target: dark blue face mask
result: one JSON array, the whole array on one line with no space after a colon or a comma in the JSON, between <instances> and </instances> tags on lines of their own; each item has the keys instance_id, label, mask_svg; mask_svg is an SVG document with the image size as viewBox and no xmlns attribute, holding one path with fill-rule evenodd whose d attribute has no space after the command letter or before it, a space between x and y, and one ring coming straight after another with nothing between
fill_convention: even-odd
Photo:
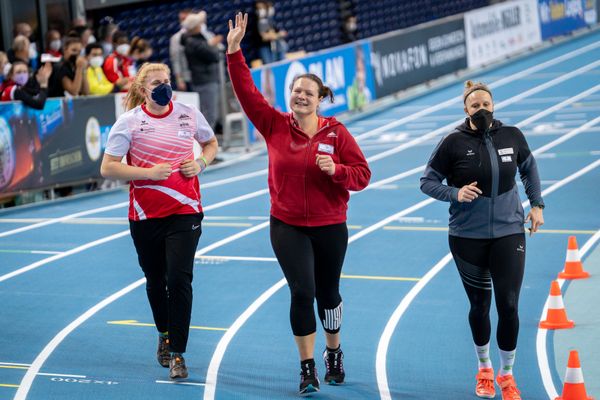
<instances>
[{"instance_id":1,"label":"dark blue face mask","mask_svg":"<svg viewBox=\"0 0 600 400\"><path fill-rule=\"evenodd\" d=\"M163 83L153 89L151 93L151 99L160 106L164 106L168 105L171 100L172 96L172 89L170 85L171 84Z\"/></svg>"}]
</instances>

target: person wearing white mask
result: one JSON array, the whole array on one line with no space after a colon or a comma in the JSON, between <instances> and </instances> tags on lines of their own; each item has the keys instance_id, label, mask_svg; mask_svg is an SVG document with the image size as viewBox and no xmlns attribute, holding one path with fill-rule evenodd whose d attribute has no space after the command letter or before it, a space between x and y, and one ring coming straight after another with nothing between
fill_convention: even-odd
<instances>
[{"instance_id":1,"label":"person wearing white mask","mask_svg":"<svg viewBox=\"0 0 600 400\"><path fill-rule=\"evenodd\" d=\"M129 81L135 77L130 76L132 61L128 56L130 49L128 34L122 31L118 31L113 34L113 44L114 52L109 55L104 62L103 69L107 79L118 86L121 91L127 91Z\"/></svg>"},{"instance_id":2,"label":"person wearing white mask","mask_svg":"<svg viewBox=\"0 0 600 400\"><path fill-rule=\"evenodd\" d=\"M118 91L119 89L116 85L108 80L105 75L102 66L104 62L104 58L102 45L98 43L90 43L85 48L85 52L89 65L87 72L87 77L90 95L105 95L114 91Z\"/></svg>"},{"instance_id":3,"label":"person wearing white mask","mask_svg":"<svg viewBox=\"0 0 600 400\"><path fill-rule=\"evenodd\" d=\"M62 45L61 35L59 31L54 29L51 29L47 31L45 38L46 40L46 53L50 54L54 57L62 58L62 51L61 53Z\"/></svg>"},{"instance_id":4,"label":"person wearing white mask","mask_svg":"<svg viewBox=\"0 0 600 400\"><path fill-rule=\"evenodd\" d=\"M255 4L255 9L257 20L257 30L260 38L259 51L263 64L279 61L284 59L288 48L285 38L288 33L284 30L278 30L275 25L274 18L275 11L272 1L257 0Z\"/></svg>"}]
</instances>

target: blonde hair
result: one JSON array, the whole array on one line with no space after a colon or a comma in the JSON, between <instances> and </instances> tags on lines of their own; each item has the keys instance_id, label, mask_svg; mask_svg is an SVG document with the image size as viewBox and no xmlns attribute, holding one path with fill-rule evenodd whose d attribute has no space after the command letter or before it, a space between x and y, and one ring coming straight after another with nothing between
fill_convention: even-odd
<instances>
[{"instance_id":1,"label":"blonde hair","mask_svg":"<svg viewBox=\"0 0 600 400\"><path fill-rule=\"evenodd\" d=\"M492 98L492 94L491 91L487 85L481 82L476 83L468 79L465 83L465 88L463 94L463 101L466 105L466 100L469 95L474 92L478 90L482 90L488 92Z\"/></svg>"},{"instance_id":2,"label":"blonde hair","mask_svg":"<svg viewBox=\"0 0 600 400\"><path fill-rule=\"evenodd\" d=\"M132 83L125 99L125 109L128 111L144 103L146 98L140 93L140 89L143 88L145 82L149 73L154 72L166 72L170 78L171 73L169 68L166 64L160 63L144 63L136 74L135 79Z\"/></svg>"}]
</instances>

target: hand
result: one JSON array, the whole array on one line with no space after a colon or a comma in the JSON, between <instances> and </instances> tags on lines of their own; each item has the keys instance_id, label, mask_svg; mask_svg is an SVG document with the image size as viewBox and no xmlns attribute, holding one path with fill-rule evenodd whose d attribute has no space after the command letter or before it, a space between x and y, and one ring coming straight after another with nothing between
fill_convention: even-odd
<instances>
[{"instance_id":1,"label":"hand","mask_svg":"<svg viewBox=\"0 0 600 400\"><path fill-rule=\"evenodd\" d=\"M186 160L181 163L180 167L180 171L185 177L189 178L193 177L197 175L201 172L203 168L201 168L201 167L197 161L190 159L191 160ZM205 165L204 168L206 167Z\"/></svg>"},{"instance_id":2,"label":"hand","mask_svg":"<svg viewBox=\"0 0 600 400\"><path fill-rule=\"evenodd\" d=\"M161 163L163 164L158 164L150 168L149 179L154 180L164 180L168 178L171 174L172 170L171 165L167 163Z\"/></svg>"},{"instance_id":3,"label":"hand","mask_svg":"<svg viewBox=\"0 0 600 400\"><path fill-rule=\"evenodd\" d=\"M458 198L458 202L471 202L477 198L483 192L478 188L476 187L477 183L476 181L464 186L459 190L457 198Z\"/></svg>"},{"instance_id":4,"label":"hand","mask_svg":"<svg viewBox=\"0 0 600 400\"><path fill-rule=\"evenodd\" d=\"M544 224L543 211L540 207L532 207L525 220L525 223L530 222L532 227L528 228L530 232L530 237Z\"/></svg>"},{"instance_id":5,"label":"hand","mask_svg":"<svg viewBox=\"0 0 600 400\"><path fill-rule=\"evenodd\" d=\"M41 87L47 87L49 78L52 73L52 66L50 62L46 62L43 67L39 69L36 75L36 78Z\"/></svg>"},{"instance_id":6,"label":"hand","mask_svg":"<svg viewBox=\"0 0 600 400\"><path fill-rule=\"evenodd\" d=\"M322 171L326 173L331 176L332 175L334 175L335 171L335 164L332 159L331 156L327 155L323 155L317 154L316 157L316 164L320 169Z\"/></svg>"},{"instance_id":7,"label":"hand","mask_svg":"<svg viewBox=\"0 0 600 400\"><path fill-rule=\"evenodd\" d=\"M88 64L86 57L78 56L76 60L76 68L86 68Z\"/></svg>"},{"instance_id":8,"label":"hand","mask_svg":"<svg viewBox=\"0 0 600 400\"><path fill-rule=\"evenodd\" d=\"M248 14L246 13L242 14L241 12L236 14L235 19L235 27L230 19L228 23L229 25L229 32L227 36L228 49L227 52L231 54L239 50L241 41L244 37L247 25L248 19Z\"/></svg>"}]
</instances>

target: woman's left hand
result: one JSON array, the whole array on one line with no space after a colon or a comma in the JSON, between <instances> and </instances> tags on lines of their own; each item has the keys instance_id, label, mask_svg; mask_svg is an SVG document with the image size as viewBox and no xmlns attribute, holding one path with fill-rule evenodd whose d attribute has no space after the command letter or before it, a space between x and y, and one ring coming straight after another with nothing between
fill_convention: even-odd
<instances>
[{"instance_id":1,"label":"woman's left hand","mask_svg":"<svg viewBox=\"0 0 600 400\"><path fill-rule=\"evenodd\" d=\"M543 211L540 207L532 207L529 212L524 223L531 222L531 227L529 228L530 236L537 232L540 227L544 224Z\"/></svg>"},{"instance_id":2,"label":"woman's left hand","mask_svg":"<svg viewBox=\"0 0 600 400\"><path fill-rule=\"evenodd\" d=\"M327 155L323 155L317 154L316 157L316 164L320 169L322 171L326 173L331 176L332 175L334 175L335 171L335 164L332 159L331 156Z\"/></svg>"},{"instance_id":3,"label":"woman's left hand","mask_svg":"<svg viewBox=\"0 0 600 400\"><path fill-rule=\"evenodd\" d=\"M185 177L190 178L197 175L201 172L201 168L197 161L192 159L190 159L182 162L180 166L180 171Z\"/></svg>"}]
</instances>

